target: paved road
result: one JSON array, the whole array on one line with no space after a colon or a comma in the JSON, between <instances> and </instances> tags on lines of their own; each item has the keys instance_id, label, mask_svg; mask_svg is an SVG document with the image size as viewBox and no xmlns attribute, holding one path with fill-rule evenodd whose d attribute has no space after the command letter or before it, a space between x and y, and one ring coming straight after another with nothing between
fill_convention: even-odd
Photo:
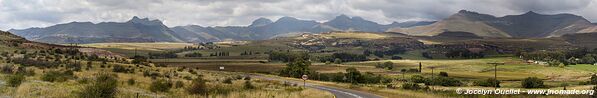
<instances>
[{"instance_id":1,"label":"paved road","mask_svg":"<svg viewBox=\"0 0 597 98\"><path fill-rule=\"evenodd\" d=\"M335 87L325 86L309 83L306 83L307 88L308 87L322 90L327 91L335 95L336 97L337 98L382 98L382 97L377 95L359 91L347 89L339 88ZM269 80L284 81L295 84L302 85L303 85L303 82L301 81L286 80L282 79L274 78L266 76L252 74L248 76L250 76L253 78Z\"/></svg>"}]
</instances>

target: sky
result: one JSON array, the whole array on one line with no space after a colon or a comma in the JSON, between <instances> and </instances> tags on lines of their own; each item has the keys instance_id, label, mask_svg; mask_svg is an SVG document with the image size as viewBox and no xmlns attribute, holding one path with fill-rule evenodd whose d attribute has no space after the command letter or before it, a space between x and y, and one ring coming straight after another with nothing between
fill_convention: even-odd
<instances>
[{"instance_id":1,"label":"sky","mask_svg":"<svg viewBox=\"0 0 597 98\"><path fill-rule=\"evenodd\" d=\"M134 16L145 17L152 19L158 19L164 22L169 27L189 25L214 26L243 26L248 25L254 20L261 17L267 18L274 21L283 16L289 16L306 20L327 21L339 15L344 14L350 16L358 16L382 24L388 24L395 21L399 22L410 21L433 20L440 20L449 16L461 10L466 10L498 16L521 14L530 11L546 14L569 13L579 15L584 17L590 21L597 22L597 0L0 0L0 30L21 29L35 27L45 27L57 24L67 23L75 21L80 22L123 22L129 20Z\"/></svg>"}]
</instances>

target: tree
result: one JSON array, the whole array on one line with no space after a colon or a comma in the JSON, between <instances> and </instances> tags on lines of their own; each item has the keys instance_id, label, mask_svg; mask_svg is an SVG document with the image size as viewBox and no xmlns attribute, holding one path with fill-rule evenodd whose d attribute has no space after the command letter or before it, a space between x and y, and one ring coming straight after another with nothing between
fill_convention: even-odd
<instances>
[{"instance_id":1,"label":"tree","mask_svg":"<svg viewBox=\"0 0 597 98\"><path fill-rule=\"evenodd\" d=\"M336 58L334 61L335 64L341 64L342 62L343 61L339 58Z\"/></svg>"},{"instance_id":2,"label":"tree","mask_svg":"<svg viewBox=\"0 0 597 98\"><path fill-rule=\"evenodd\" d=\"M347 74L346 72L345 76L350 83L354 84L358 84L358 81L361 80L362 80L361 74L356 68L352 67L348 68L346 70Z\"/></svg>"},{"instance_id":3,"label":"tree","mask_svg":"<svg viewBox=\"0 0 597 98\"><path fill-rule=\"evenodd\" d=\"M290 77L299 78L303 75L306 75L310 73L310 71L309 67L311 64L311 62L305 60L299 59L292 62L288 63L286 67L280 71L280 76Z\"/></svg>"},{"instance_id":4,"label":"tree","mask_svg":"<svg viewBox=\"0 0 597 98\"><path fill-rule=\"evenodd\" d=\"M544 87L543 80L540 79L536 77L527 77L529 78L525 78L521 83L522 83L522 87L527 88L539 88Z\"/></svg>"}]
</instances>

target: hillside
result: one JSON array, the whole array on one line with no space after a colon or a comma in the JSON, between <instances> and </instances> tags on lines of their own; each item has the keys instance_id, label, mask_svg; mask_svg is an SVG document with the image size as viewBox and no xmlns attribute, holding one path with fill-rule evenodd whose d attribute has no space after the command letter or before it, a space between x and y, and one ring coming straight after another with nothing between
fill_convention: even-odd
<instances>
[{"instance_id":1,"label":"hillside","mask_svg":"<svg viewBox=\"0 0 597 98\"><path fill-rule=\"evenodd\" d=\"M582 17L580 16L569 14L562 14L548 15L540 14L530 11L520 15L509 15L502 17L496 17L491 15L462 10L457 13L449 17L431 25L408 28L392 28L388 31L399 32L414 35L433 36L445 31L457 31L470 32L477 35L487 37L504 37L527 38L558 37L567 34L578 33L595 32L597 26L591 23Z\"/></svg>"},{"instance_id":2,"label":"hillside","mask_svg":"<svg viewBox=\"0 0 597 98\"><path fill-rule=\"evenodd\" d=\"M380 24L358 17L349 17L345 15L341 15L337 17L322 23L312 20L303 20L292 17L283 17L275 21L265 18L261 18L257 19L247 26L214 26L206 27L197 25L177 26L170 28L166 26L159 20L150 20L146 18L141 19L135 16L131 20L124 22L104 22L100 23L82 22L74 22L56 25L43 28L33 28L18 30L9 30L17 35L22 36L30 40L39 42L60 44L71 43L95 43L118 42L210 42L228 40L259 40L270 39L275 37L294 36L304 33L316 33L334 31L353 31L376 32L382 32L389 28L393 28L410 27L426 25L433 23L433 21L412 21L400 23L396 22L385 25Z\"/></svg>"},{"instance_id":3,"label":"hillside","mask_svg":"<svg viewBox=\"0 0 597 98\"><path fill-rule=\"evenodd\" d=\"M104 22L95 24L90 22L73 22L64 24L60 24L44 28L34 28L19 30L12 30L8 31L17 35L22 36L29 40L40 42L51 43L87 43L110 42L184 42L177 37L178 36L173 35L174 32L164 25L161 21L157 20L150 20L146 18L142 19L137 17L133 17L132 19L126 22Z\"/></svg>"}]
</instances>

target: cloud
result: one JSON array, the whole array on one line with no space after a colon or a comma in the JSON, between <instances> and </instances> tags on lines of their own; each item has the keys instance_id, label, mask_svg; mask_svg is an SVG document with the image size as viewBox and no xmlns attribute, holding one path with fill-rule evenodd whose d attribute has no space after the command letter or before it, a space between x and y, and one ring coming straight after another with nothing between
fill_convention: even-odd
<instances>
[{"instance_id":1,"label":"cloud","mask_svg":"<svg viewBox=\"0 0 597 98\"><path fill-rule=\"evenodd\" d=\"M128 21L132 16L148 17L154 19L159 19L169 26L177 26L194 24L205 26L248 25L255 19L262 17L268 18L273 20L285 16L290 16L302 19L321 21L328 20L338 15L343 14L351 16L359 16L369 20L385 24L395 21L428 20L439 20L447 17L463 9L500 16L515 14L520 14L529 11L551 14L560 13L570 13L580 15L592 21L597 21L597 5L595 0L374 0L376 1L368 0L0 0L0 30L7 30L13 28L20 29L32 27L44 27L62 23L66 23L74 21L109 22L116 21L114 22Z\"/></svg>"}]
</instances>

